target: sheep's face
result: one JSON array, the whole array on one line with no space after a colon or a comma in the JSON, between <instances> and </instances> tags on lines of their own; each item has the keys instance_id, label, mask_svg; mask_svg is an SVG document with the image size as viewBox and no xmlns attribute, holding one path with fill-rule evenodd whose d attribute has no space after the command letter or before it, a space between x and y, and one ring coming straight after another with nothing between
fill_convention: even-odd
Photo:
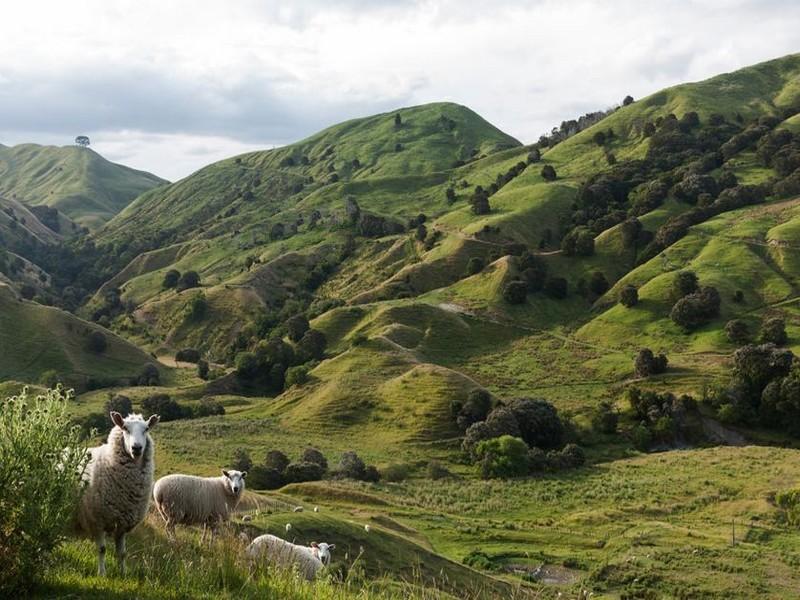
<instances>
[{"instance_id":1,"label":"sheep's face","mask_svg":"<svg viewBox=\"0 0 800 600\"><path fill-rule=\"evenodd\" d=\"M138 460L144 455L149 439L148 434L149 430L159 422L159 415L153 415L146 421L139 415L128 415L124 420L120 413L112 411L110 414L112 422L123 431L123 441L125 450L134 460Z\"/></svg>"},{"instance_id":2,"label":"sheep's face","mask_svg":"<svg viewBox=\"0 0 800 600\"><path fill-rule=\"evenodd\" d=\"M322 563L323 565L328 566L330 565L331 557L331 550L335 549L335 544L320 543L312 542L311 547L314 554Z\"/></svg>"},{"instance_id":3,"label":"sheep's face","mask_svg":"<svg viewBox=\"0 0 800 600\"><path fill-rule=\"evenodd\" d=\"M243 492L245 487L245 483L244 480L247 474L247 471L227 470L222 470L226 482L232 494L237 495Z\"/></svg>"}]
</instances>

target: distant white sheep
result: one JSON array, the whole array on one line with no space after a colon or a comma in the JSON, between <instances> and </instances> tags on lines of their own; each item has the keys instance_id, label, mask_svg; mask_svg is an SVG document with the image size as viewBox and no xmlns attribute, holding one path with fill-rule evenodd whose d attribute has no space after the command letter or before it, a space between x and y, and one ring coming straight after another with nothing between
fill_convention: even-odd
<instances>
[{"instance_id":1,"label":"distant white sheep","mask_svg":"<svg viewBox=\"0 0 800 600\"><path fill-rule=\"evenodd\" d=\"M154 446L148 431L159 422L159 415L153 415L146 421L136 413L123 418L118 412L111 412L110 417L114 425L104 445L90 449L91 457L83 476L87 486L78 505L75 522L77 531L95 540L98 548L98 574L102 576L106 574L105 557L105 538L107 534L114 536L116 555L120 573L125 574L125 536L143 520L147 512L153 484L154 462Z\"/></svg>"},{"instance_id":2,"label":"distant white sheep","mask_svg":"<svg viewBox=\"0 0 800 600\"><path fill-rule=\"evenodd\" d=\"M313 510L315 513L319 513L320 511L320 510L318 506L315 506Z\"/></svg>"},{"instance_id":3,"label":"distant white sheep","mask_svg":"<svg viewBox=\"0 0 800 600\"><path fill-rule=\"evenodd\" d=\"M201 525L211 528L212 532L222 522L226 522L240 501L245 488L244 480L247 473L235 470L222 470L223 476L206 478L181 474L168 475L158 480L153 489L155 505L165 522L168 534L173 538L176 524L191 525ZM207 532L204 528L203 539Z\"/></svg>"},{"instance_id":4,"label":"distant white sheep","mask_svg":"<svg viewBox=\"0 0 800 600\"><path fill-rule=\"evenodd\" d=\"M304 508L301 506L296 506L295 508L294 506L293 512L298 513L303 512Z\"/></svg>"},{"instance_id":5,"label":"distant white sheep","mask_svg":"<svg viewBox=\"0 0 800 600\"><path fill-rule=\"evenodd\" d=\"M287 533L291 531L292 527L291 523L287 523L285 526L285 530Z\"/></svg>"},{"instance_id":6,"label":"distant white sheep","mask_svg":"<svg viewBox=\"0 0 800 600\"><path fill-rule=\"evenodd\" d=\"M319 543L313 542L308 546L297 545L272 535L266 534L255 538L248 548L248 556L255 561L261 559L271 564L283 568L297 568L302 575L309 581L313 580L319 572L330 564L331 556L330 551L335 548L335 544Z\"/></svg>"}]
</instances>

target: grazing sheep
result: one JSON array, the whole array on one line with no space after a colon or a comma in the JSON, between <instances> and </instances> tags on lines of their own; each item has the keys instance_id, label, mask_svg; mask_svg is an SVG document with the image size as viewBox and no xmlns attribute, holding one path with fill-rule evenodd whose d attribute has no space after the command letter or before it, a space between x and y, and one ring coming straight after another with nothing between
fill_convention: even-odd
<instances>
[{"instance_id":1,"label":"grazing sheep","mask_svg":"<svg viewBox=\"0 0 800 600\"><path fill-rule=\"evenodd\" d=\"M303 512L304 508L301 506L296 506L295 508L294 506L293 512L298 513Z\"/></svg>"},{"instance_id":2,"label":"grazing sheep","mask_svg":"<svg viewBox=\"0 0 800 600\"><path fill-rule=\"evenodd\" d=\"M251 522L253 519L252 515L243 515L241 519L243 523L244 522Z\"/></svg>"},{"instance_id":3,"label":"grazing sheep","mask_svg":"<svg viewBox=\"0 0 800 600\"><path fill-rule=\"evenodd\" d=\"M212 532L220 522L228 521L232 512L238 504L242 496L245 486L244 479L248 473L235 470L222 470L223 476L206 478L180 474L169 475L159 479L153 489L153 497L159 513L165 521L168 534L173 538L176 524L211 526ZM207 533L204 528L202 539Z\"/></svg>"},{"instance_id":4,"label":"grazing sheep","mask_svg":"<svg viewBox=\"0 0 800 600\"><path fill-rule=\"evenodd\" d=\"M262 558L271 564L285 568L297 567L302 575L309 581L313 580L319 571L329 565L331 557L330 552L335 548L335 544L319 543L313 542L308 546L297 545L272 535L266 534L255 538L248 548L248 556L252 559Z\"/></svg>"},{"instance_id":5,"label":"grazing sheep","mask_svg":"<svg viewBox=\"0 0 800 600\"><path fill-rule=\"evenodd\" d=\"M368 533L371 531L371 528L369 524L366 524L364 527L365 532Z\"/></svg>"},{"instance_id":6,"label":"grazing sheep","mask_svg":"<svg viewBox=\"0 0 800 600\"><path fill-rule=\"evenodd\" d=\"M315 513L319 513L320 511L320 510L318 506L315 506L313 510Z\"/></svg>"},{"instance_id":7,"label":"grazing sheep","mask_svg":"<svg viewBox=\"0 0 800 600\"><path fill-rule=\"evenodd\" d=\"M292 527L291 523L287 523L285 526L285 530L287 533L291 531Z\"/></svg>"},{"instance_id":8,"label":"grazing sheep","mask_svg":"<svg viewBox=\"0 0 800 600\"><path fill-rule=\"evenodd\" d=\"M112 411L109 416L114 424L105 444L89 450L91 457L83 476L86 487L77 509L75 521L77 532L95 540L98 548L98 575L105 576L105 538L107 534L114 536L117 560L121 574L125 574L125 535L137 526L144 518L147 512L153 483L154 463L152 440L148 432L159 422L159 415L152 415L146 422L139 414L131 414L124 418L117 412Z\"/></svg>"}]
</instances>

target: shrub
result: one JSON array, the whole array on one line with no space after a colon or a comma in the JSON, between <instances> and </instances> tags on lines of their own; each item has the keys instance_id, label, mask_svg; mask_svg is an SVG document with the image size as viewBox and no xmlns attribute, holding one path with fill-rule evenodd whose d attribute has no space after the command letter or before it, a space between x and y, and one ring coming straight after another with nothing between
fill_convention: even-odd
<instances>
[{"instance_id":1,"label":"shrub","mask_svg":"<svg viewBox=\"0 0 800 600\"><path fill-rule=\"evenodd\" d=\"M108 345L106 337L101 331L94 331L87 337L87 349L92 352L99 354L105 352Z\"/></svg>"},{"instance_id":2,"label":"shrub","mask_svg":"<svg viewBox=\"0 0 800 600\"><path fill-rule=\"evenodd\" d=\"M157 366L152 363L146 363L140 371L136 379L137 384L141 386L155 386L160 384L160 372L157 367Z\"/></svg>"},{"instance_id":3,"label":"shrub","mask_svg":"<svg viewBox=\"0 0 800 600\"><path fill-rule=\"evenodd\" d=\"M284 453L279 450L270 450L265 457L264 466L274 469L280 473L282 473L290 463L289 459Z\"/></svg>"},{"instance_id":4,"label":"shrub","mask_svg":"<svg viewBox=\"0 0 800 600\"><path fill-rule=\"evenodd\" d=\"M790 370L794 357L791 351L779 348L770 342L758 346L750 344L737 349L733 355L733 379L736 390L747 401L753 406L757 406L764 389L770 381L786 376Z\"/></svg>"},{"instance_id":5,"label":"shrub","mask_svg":"<svg viewBox=\"0 0 800 600\"><path fill-rule=\"evenodd\" d=\"M130 415L133 411L133 406L130 398L121 394L110 395L110 396L106 403L105 402L103 411L106 416L106 420L108 420L107 415L111 412L117 412L124 416Z\"/></svg>"},{"instance_id":6,"label":"shrub","mask_svg":"<svg viewBox=\"0 0 800 600\"><path fill-rule=\"evenodd\" d=\"M202 320L206 315L208 307L208 303L204 293L200 292L192 296L187 304L185 318L187 322L197 322Z\"/></svg>"},{"instance_id":7,"label":"shrub","mask_svg":"<svg viewBox=\"0 0 800 600\"><path fill-rule=\"evenodd\" d=\"M178 351L175 356L175 360L178 362L183 362L196 363L200 360L201 356L199 351L193 348L186 348Z\"/></svg>"},{"instance_id":8,"label":"shrub","mask_svg":"<svg viewBox=\"0 0 800 600\"><path fill-rule=\"evenodd\" d=\"M656 355L648 348L641 348L637 354L634 361L634 372L637 377L647 377L665 372L668 364L668 358L663 354Z\"/></svg>"},{"instance_id":9,"label":"shrub","mask_svg":"<svg viewBox=\"0 0 800 600\"><path fill-rule=\"evenodd\" d=\"M547 453L547 458L548 468L552 471L576 468L585 464L585 455L583 449L574 443L566 444L560 451L553 450Z\"/></svg>"},{"instance_id":10,"label":"shrub","mask_svg":"<svg viewBox=\"0 0 800 600\"><path fill-rule=\"evenodd\" d=\"M209 378L209 373L210 369L209 364L206 360L200 359L197 363L197 373L199 378L206 380Z\"/></svg>"},{"instance_id":11,"label":"shrub","mask_svg":"<svg viewBox=\"0 0 800 600\"><path fill-rule=\"evenodd\" d=\"M503 297L506 302L510 304L521 304L525 302L527 291L527 285L521 281L515 280L507 283L503 290Z\"/></svg>"},{"instance_id":12,"label":"shrub","mask_svg":"<svg viewBox=\"0 0 800 600\"><path fill-rule=\"evenodd\" d=\"M298 352L305 360L302 362L307 362L310 360L323 360L325 353L325 349L327 345L327 339L323 333L314 329L309 329L303 336L298 345Z\"/></svg>"},{"instance_id":13,"label":"shrub","mask_svg":"<svg viewBox=\"0 0 800 600\"><path fill-rule=\"evenodd\" d=\"M366 474L366 466L363 460L353 451L347 451L342 454L337 470L337 474L341 477L357 480L363 480Z\"/></svg>"},{"instance_id":14,"label":"shrub","mask_svg":"<svg viewBox=\"0 0 800 600\"><path fill-rule=\"evenodd\" d=\"M451 410L456 419L456 423L463 432L472 424L486 419L491 408L491 395L485 389L479 388L475 388L469 392L466 401L462 402L459 400L453 401L451 405Z\"/></svg>"},{"instance_id":15,"label":"shrub","mask_svg":"<svg viewBox=\"0 0 800 600\"><path fill-rule=\"evenodd\" d=\"M195 408L193 412L193 417L221 416L225 414L225 408L220 402L208 397L206 397L201 399L197 406Z\"/></svg>"},{"instance_id":16,"label":"shrub","mask_svg":"<svg viewBox=\"0 0 800 600\"><path fill-rule=\"evenodd\" d=\"M728 339L733 343L739 345L747 343L749 339L749 330L746 322L739 319L734 319L727 322L725 326L725 332Z\"/></svg>"},{"instance_id":17,"label":"shrub","mask_svg":"<svg viewBox=\"0 0 800 600\"><path fill-rule=\"evenodd\" d=\"M287 389L292 386L305 384L309 379L309 368L305 365L299 365L287 369L285 375L285 386Z\"/></svg>"},{"instance_id":18,"label":"shrub","mask_svg":"<svg viewBox=\"0 0 800 600\"><path fill-rule=\"evenodd\" d=\"M760 339L762 343L772 343L778 345L784 345L788 339L785 328L785 322L783 318L779 317L772 317L765 320L762 325L760 333Z\"/></svg>"},{"instance_id":19,"label":"shrub","mask_svg":"<svg viewBox=\"0 0 800 600\"><path fill-rule=\"evenodd\" d=\"M643 452L648 451L652 443L653 436L649 429L645 425L640 423L631 430L631 439L635 448Z\"/></svg>"},{"instance_id":20,"label":"shrub","mask_svg":"<svg viewBox=\"0 0 800 600\"><path fill-rule=\"evenodd\" d=\"M310 481L316 481L321 480L324 474L324 469L318 464L311 462L289 463L284 472L284 480L288 483L298 483Z\"/></svg>"},{"instance_id":21,"label":"shrub","mask_svg":"<svg viewBox=\"0 0 800 600\"><path fill-rule=\"evenodd\" d=\"M176 286L178 291L183 291L192 288L198 287L200 284L200 279L199 275L196 271L190 270L181 275L178 281Z\"/></svg>"},{"instance_id":22,"label":"shrub","mask_svg":"<svg viewBox=\"0 0 800 600\"><path fill-rule=\"evenodd\" d=\"M517 424L519 435L529 446L550 449L560 447L564 434L564 427L556 409L552 404L542 399L519 398L511 401L508 406Z\"/></svg>"},{"instance_id":23,"label":"shrub","mask_svg":"<svg viewBox=\"0 0 800 600\"><path fill-rule=\"evenodd\" d=\"M179 404L167 394L155 394L142 401L142 410L148 414L159 414L161 422L166 422L190 417L192 413L190 409Z\"/></svg>"},{"instance_id":24,"label":"shrub","mask_svg":"<svg viewBox=\"0 0 800 600\"><path fill-rule=\"evenodd\" d=\"M428 462L427 469L427 478L434 480L438 480L446 478L452 476L451 472L447 469L445 465L438 461L433 460Z\"/></svg>"},{"instance_id":25,"label":"shrub","mask_svg":"<svg viewBox=\"0 0 800 600\"><path fill-rule=\"evenodd\" d=\"M540 173L542 178L546 181L554 181L557 177L557 173L552 165L544 165Z\"/></svg>"},{"instance_id":26,"label":"shrub","mask_svg":"<svg viewBox=\"0 0 800 600\"><path fill-rule=\"evenodd\" d=\"M585 227L576 227L564 236L561 242L561 250L567 256L590 256L594 254L594 236L591 230Z\"/></svg>"},{"instance_id":27,"label":"shrub","mask_svg":"<svg viewBox=\"0 0 800 600\"><path fill-rule=\"evenodd\" d=\"M285 483L282 472L270 467L263 465L254 465L248 472L247 481L249 486L254 489L272 490L282 487Z\"/></svg>"},{"instance_id":28,"label":"shrub","mask_svg":"<svg viewBox=\"0 0 800 600\"><path fill-rule=\"evenodd\" d=\"M375 483L379 482L381 476L379 471L376 466L372 465L368 465L365 469L363 481Z\"/></svg>"},{"instance_id":29,"label":"shrub","mask_svg":"<svg viewBox=\"0 0 800 600\"><path fill-rule=\"evenodd\" d=\"M304 462L316 464L322 468L323 472L328 470L328 461L320 450L312 447L308 447L303 452L301 459L302 462Z\"/></svg>"},{"instance_id":30,"label":"shrub","mask_svg":"<svg viewBox=\"0 0 800 600\"><path fill-rule=\"evenodd\" d=\"M286 325L289 339L295 342L299 342L305 334L310 328L309 320L304 315L295 315L286 321Z\"/></svg>"},{"instance_id":31,"label":"shrub","mask_svg":"<svg viewBox=\"0 0 800 600\"><path fill-rule=\"evenodd\" d=\"M66 413L70 396L59 388L31 398L26 387L19 395L0 402L0 525L0 593L7 598L27 596L44 570L57 546L65 539L81 491L80 480L87 458L86 450L81 443L79 429L70 423Z\"/></svg>"},{"instance_id":32,"label":"shrub","mask_svg":"<svg viewBox=\"0 0 800 600\"><path fill-rule=\"evenodd\" d=\"M595 430L607 434L612 434L616 433L619 419L619 414L615 409L613 404L607 401L604 401L599 404L597 409L592 418L592 425Z\"/></svg>"},{"instance_id":33,"label":"shrub","mask_svg":"<svg viewBox=\"0 0 800 600\"><path fill-rule=\"evenodd\" d=\"M620 303L627 308L631 308L637 305L639 301L638 289L632 285L627 285L622 288L620 295Z\"/></svg>"},{"instance_id":34,"label":"shrub","mask_svg":"<svg viewBox=\"0 0 800 600\"><path fill-rule=\"evenodd\" d=\"M476 455L480 462L480 471L483 478L495 478L518 477L528 473L528 447L522 439L507 435L482 441L477 445Z\"/></svg>"},{"instance_id":35,"label":"shrub","mask_svg":"<svg viewBox=\"0 0 800 600\"><path fill-rule=\"evenodd\" d=\"M673 291L673 297L677 300L695 292L698 291L698 277L694 272L688 271L680 271L677 275L673 283L672 289Z\"/></svg>"},{"instance_id":36,"label":"shrub","mask_svg":"<svg viewBox=\"0 0 800 600\"><path fill-rule=\"evenodd\" d=\"M466 272L467 276L475 275L483 270L484 266L484 261L479 257L473 257L468 260Z\"/></svg>"},{"instance_id":37,"label":"shrub","mask_svg":"<svg viewBox=\"0 0 800 600\"><path fill-rule=\"evenodd\" d=\"M670 313L670 318L678 325L689 332L705 324L719 315L720 303L720 297L715 287L706 286L695 292L683 297L676 302Z\"/></svg>"},{"instance_id":38,"label":"shrub","mask_svg":"<svg viewBox=\"0 0 800 600\"><path fill-rule=\"evenodd\" d=\"M589 290L596 296L602 296L609 288L609 283L604 274L600 271L596 271L591 274L589 282Z\"/></svg>"},{"instance_id":39,"label":"shrub","mask_svg":"<svg viewBox=\"0 0 800 600\"><path fill-rule=\"evenodd\" d=\"M250 471L253 467L253 463L247 450L243 448L237 448L234 452L233 459L231 463L232 469L242 471Z\"/></svg>"},{"instance_id":40,"label":"shrub","mask_svg":"<svg viewBox=\"0 0 800 600\"><path fill-rule=\"evenodd\" d=\"M402 463L394 463L389 465L388 465L381 470L381 479L390 482L398 482L405 481L410 475L411 469L408 464Z\"/></svg>"},{"instance_id":41,"label":"shrub","mask_svg":"<svg viewBox=\"0 0 800 600\"><path fill-rule=\"evenodd\" d=\"M174 288L177 286L181 276L180 272L174 269L171 269L165 273L162 283L162 287L165 289L169 289Z\"/></svg>"}]
</instances>

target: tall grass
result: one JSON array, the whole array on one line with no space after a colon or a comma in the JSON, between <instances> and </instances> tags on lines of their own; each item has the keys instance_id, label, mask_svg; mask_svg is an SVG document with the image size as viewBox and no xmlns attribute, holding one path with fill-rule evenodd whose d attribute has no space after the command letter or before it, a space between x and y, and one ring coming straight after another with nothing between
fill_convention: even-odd
<instances>
[{"instance_id":1,"label":"tall grass","mask_svg":"<svg viewBox=\"0 0 800 600\"><path fill-rule=\"evenodd\" d=\"M30 398L27 387L18 395L0 402L0 592L12 594L24 592L30 589L67 531L80 493L80 478L87 459L85 448L81 446L79 429L71 425L65 410L71 394L58 388Z\"/></svg>"}]
</instances>

